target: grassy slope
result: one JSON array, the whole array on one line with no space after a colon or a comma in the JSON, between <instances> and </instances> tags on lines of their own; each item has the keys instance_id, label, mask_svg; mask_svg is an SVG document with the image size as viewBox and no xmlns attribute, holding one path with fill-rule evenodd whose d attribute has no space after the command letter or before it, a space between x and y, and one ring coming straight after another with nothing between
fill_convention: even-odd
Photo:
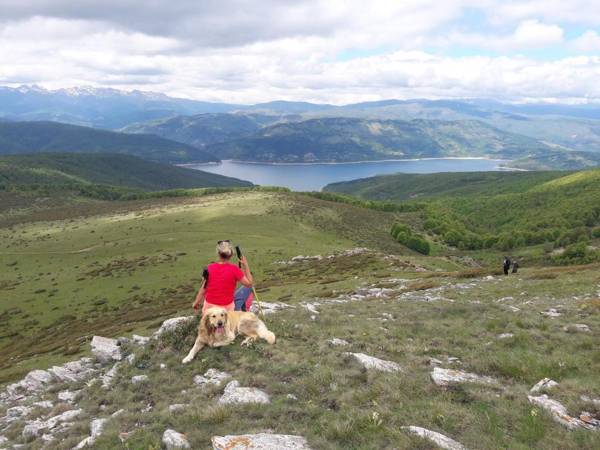
<instances>
[{"instance_id":1,"label":"grassy slope","mask_svg":"<svg viewBox=\"0 0 600 450\"><path fill-rule=\"evenodd\" d=\"M109 152L135 155L146 159L165 162L187 162L196 161L201 162L216 161L214 157L201 150L186 144L172 141L153 135L134 135L54 122L1 122L0 127L0 154L17 154L47 152L59 152L104 153Z\"/></svg>"},{"instance_id":2,"label":"grassy slope","mask_svg":"<svg viewBox=\"0 0 600 450\"><path fill-rule=\"evenodd\" d=\"M416 198L422 199L426 198L464 196L484 196L524 192L540 183L566 175L566 172L493 172L418 174L399 174L378 176L344 182L328 184L323 190L357 196L366 199L395 201Z\"/></svg>"},{"instance_id":3,"label":"grassy slope","mask_svg":"<svg viewBox=\"0 0 600 450\"><path fill-rule=\"evenodd\" d=\"M38 184L49 185L76 182L120 186L151 190L182 188L233 186L248 186L252 183L228 177L144 160L135 156L116 154L45 153L41 154L0 156L0 185L17 185Z\"/></svg>"},{"instance_id":4,"label":"grassy slope","mask_svg":"<svg viewBox=\"0 0 600 450\"><path fill-rule=\"evenodd\" d=\"M248 350L235 345L217 350L205 349L189 367L179 363L195 337L192 326L181 336L136 352L138 364L124 366L112 389L89 388L78 405L86 411L76 426L46 448L71 448L87 435L90 417L105 417L122 407L127 411L117 420L112 420L95 448L110 449L122 446L117 433L133 431L126 445L130 448L157 448L166 427L185 432L193 448L208 448L211 435L266 431L305 435L314 449L431 448L430 444L404 434L400 426L419 425L445 434L474 449L596 449L600 443L600 434L585 431L569 432L527 401L528 389L542 377L551 377L561 384L550 396L564 402L572 413L595 407L578 399L583 394L598 397L600 310L597 305L598 267L559 269L524 269L517 277L485 279L486 271L470 281L460 272L418 272L377 253L290 266L272 263L299 254L324 254L363 244L434 269L455 269L460 267L442 258L415 257L389 239L387 231L395 216L290 194L252 192L129 205L129 211L18 226L0 229L0 276L3 338L0 343L3 358L2 379L13 377L32 367L44 367L87 350L88 344L75 337L97 333L113 336L134 332L150 334L164 318L189 313L202 265L211 260L215 240L226 236L245 247L256 275L261 300L286 302L297 307L268 317L267 324L280 337L273 348L260 343ZM192 378L212 367L230 372L243 385L265 389L274 401L268 406L219 407L215 403L222 390L215 387L204 392L192 388ZM442 360L444 365L498 378L503 389L468 384L445 390L430 382L430 356ZM365 285L401 289L386 299L316 306L320 313L313 318L299 303L348 292ZM400 374L388 374L366 371L342 354L351 350L398 362L405 370ZM562 329L572 323L587 323L593 332L577 334ZM325 340L336 337L351 341L348 348L331 347ZM539 314L550 307L559 308L563 315L554 320ZM149 375L149 383L132 387L130 377L141 374ZM190 403L180 414L169 414L168 404ZM12 440L20 437L18 420L5 434ZM459 357L461 364L446 363L447 356ZM496 336L509 332L515 336L500 340ZM286 394L296 395L298 401L287 400ZM152 411L142 412L151 403Z\"/></svg>"}]
</instances>

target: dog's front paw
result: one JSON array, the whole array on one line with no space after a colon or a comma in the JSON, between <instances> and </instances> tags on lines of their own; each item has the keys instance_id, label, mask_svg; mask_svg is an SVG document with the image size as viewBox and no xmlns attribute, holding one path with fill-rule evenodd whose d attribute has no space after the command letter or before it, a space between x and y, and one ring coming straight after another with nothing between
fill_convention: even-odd
<instances>
[{"instance_id":1,"label":"dog's front paw","mask_svg":"<svg viewBox=\"0 0 600 450\"><path fill-rule=\"evenodd\" d=\"M182 360L182 364L187 364L192 361L193 358L189 356L187 356Z\"/></svg>"}]
</instances>

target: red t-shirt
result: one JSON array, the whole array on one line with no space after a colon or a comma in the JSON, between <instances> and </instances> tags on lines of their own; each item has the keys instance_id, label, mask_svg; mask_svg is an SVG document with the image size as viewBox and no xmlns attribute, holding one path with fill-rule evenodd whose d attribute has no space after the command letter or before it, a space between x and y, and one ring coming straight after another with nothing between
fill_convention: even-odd
<instances>
[{"instance_id":1,"label":"red t-shirt","mask_svg":"<svg viewBox=\"0 0 600 450\"><path fill-rule=\"evenodd\" d=\"M234 295L237 282L243 278L244 274L236 265L229 263L213 263L208 265L208 284L206 288L205 298L208 303L219 305L228 305L234 301Z\"/></svg>"}]
</instances>

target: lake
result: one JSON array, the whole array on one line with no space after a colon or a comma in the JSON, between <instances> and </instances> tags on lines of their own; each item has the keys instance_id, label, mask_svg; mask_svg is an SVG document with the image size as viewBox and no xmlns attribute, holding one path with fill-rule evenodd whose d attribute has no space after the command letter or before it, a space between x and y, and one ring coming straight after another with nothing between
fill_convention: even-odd
<instances>
[{"instance_id":1,"label":"lake","mask_svg":"<svg viewBox=\"0 0 600 450\"><path fill-rule=\"evenodd\" d=\"M340 181L345 181L382 174L390 174L399 172L408 173L468 172L477 171L493 171L502 170L499 166L504 160L472 159L430 159L348 163L286 164L275 164L249 163L226 161L216 164L200 164L187 166L191 168L228 176L246 180L258 185L273 186L284 186L296 191L319 191L327 184Z\"/></svg>"}]
</instances>

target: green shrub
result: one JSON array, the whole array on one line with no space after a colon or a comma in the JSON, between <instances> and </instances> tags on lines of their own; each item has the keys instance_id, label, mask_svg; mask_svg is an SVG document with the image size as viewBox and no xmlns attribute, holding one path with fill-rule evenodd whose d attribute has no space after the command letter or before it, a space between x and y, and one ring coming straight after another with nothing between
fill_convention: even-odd
<instances>
[{"instance_id":1,"label":"green shrub","mask_svg":"<svg viewBox=\"0 0 600 450\"><path fill-rule=\"evenodd\" d=\"M413 250L426 255L430 254L431 248L430 242L424 237L417 234L413 234L412 230L406 224L393 224L391 231L391 235L400 243Z\"/></svg>"}]
</instances>

